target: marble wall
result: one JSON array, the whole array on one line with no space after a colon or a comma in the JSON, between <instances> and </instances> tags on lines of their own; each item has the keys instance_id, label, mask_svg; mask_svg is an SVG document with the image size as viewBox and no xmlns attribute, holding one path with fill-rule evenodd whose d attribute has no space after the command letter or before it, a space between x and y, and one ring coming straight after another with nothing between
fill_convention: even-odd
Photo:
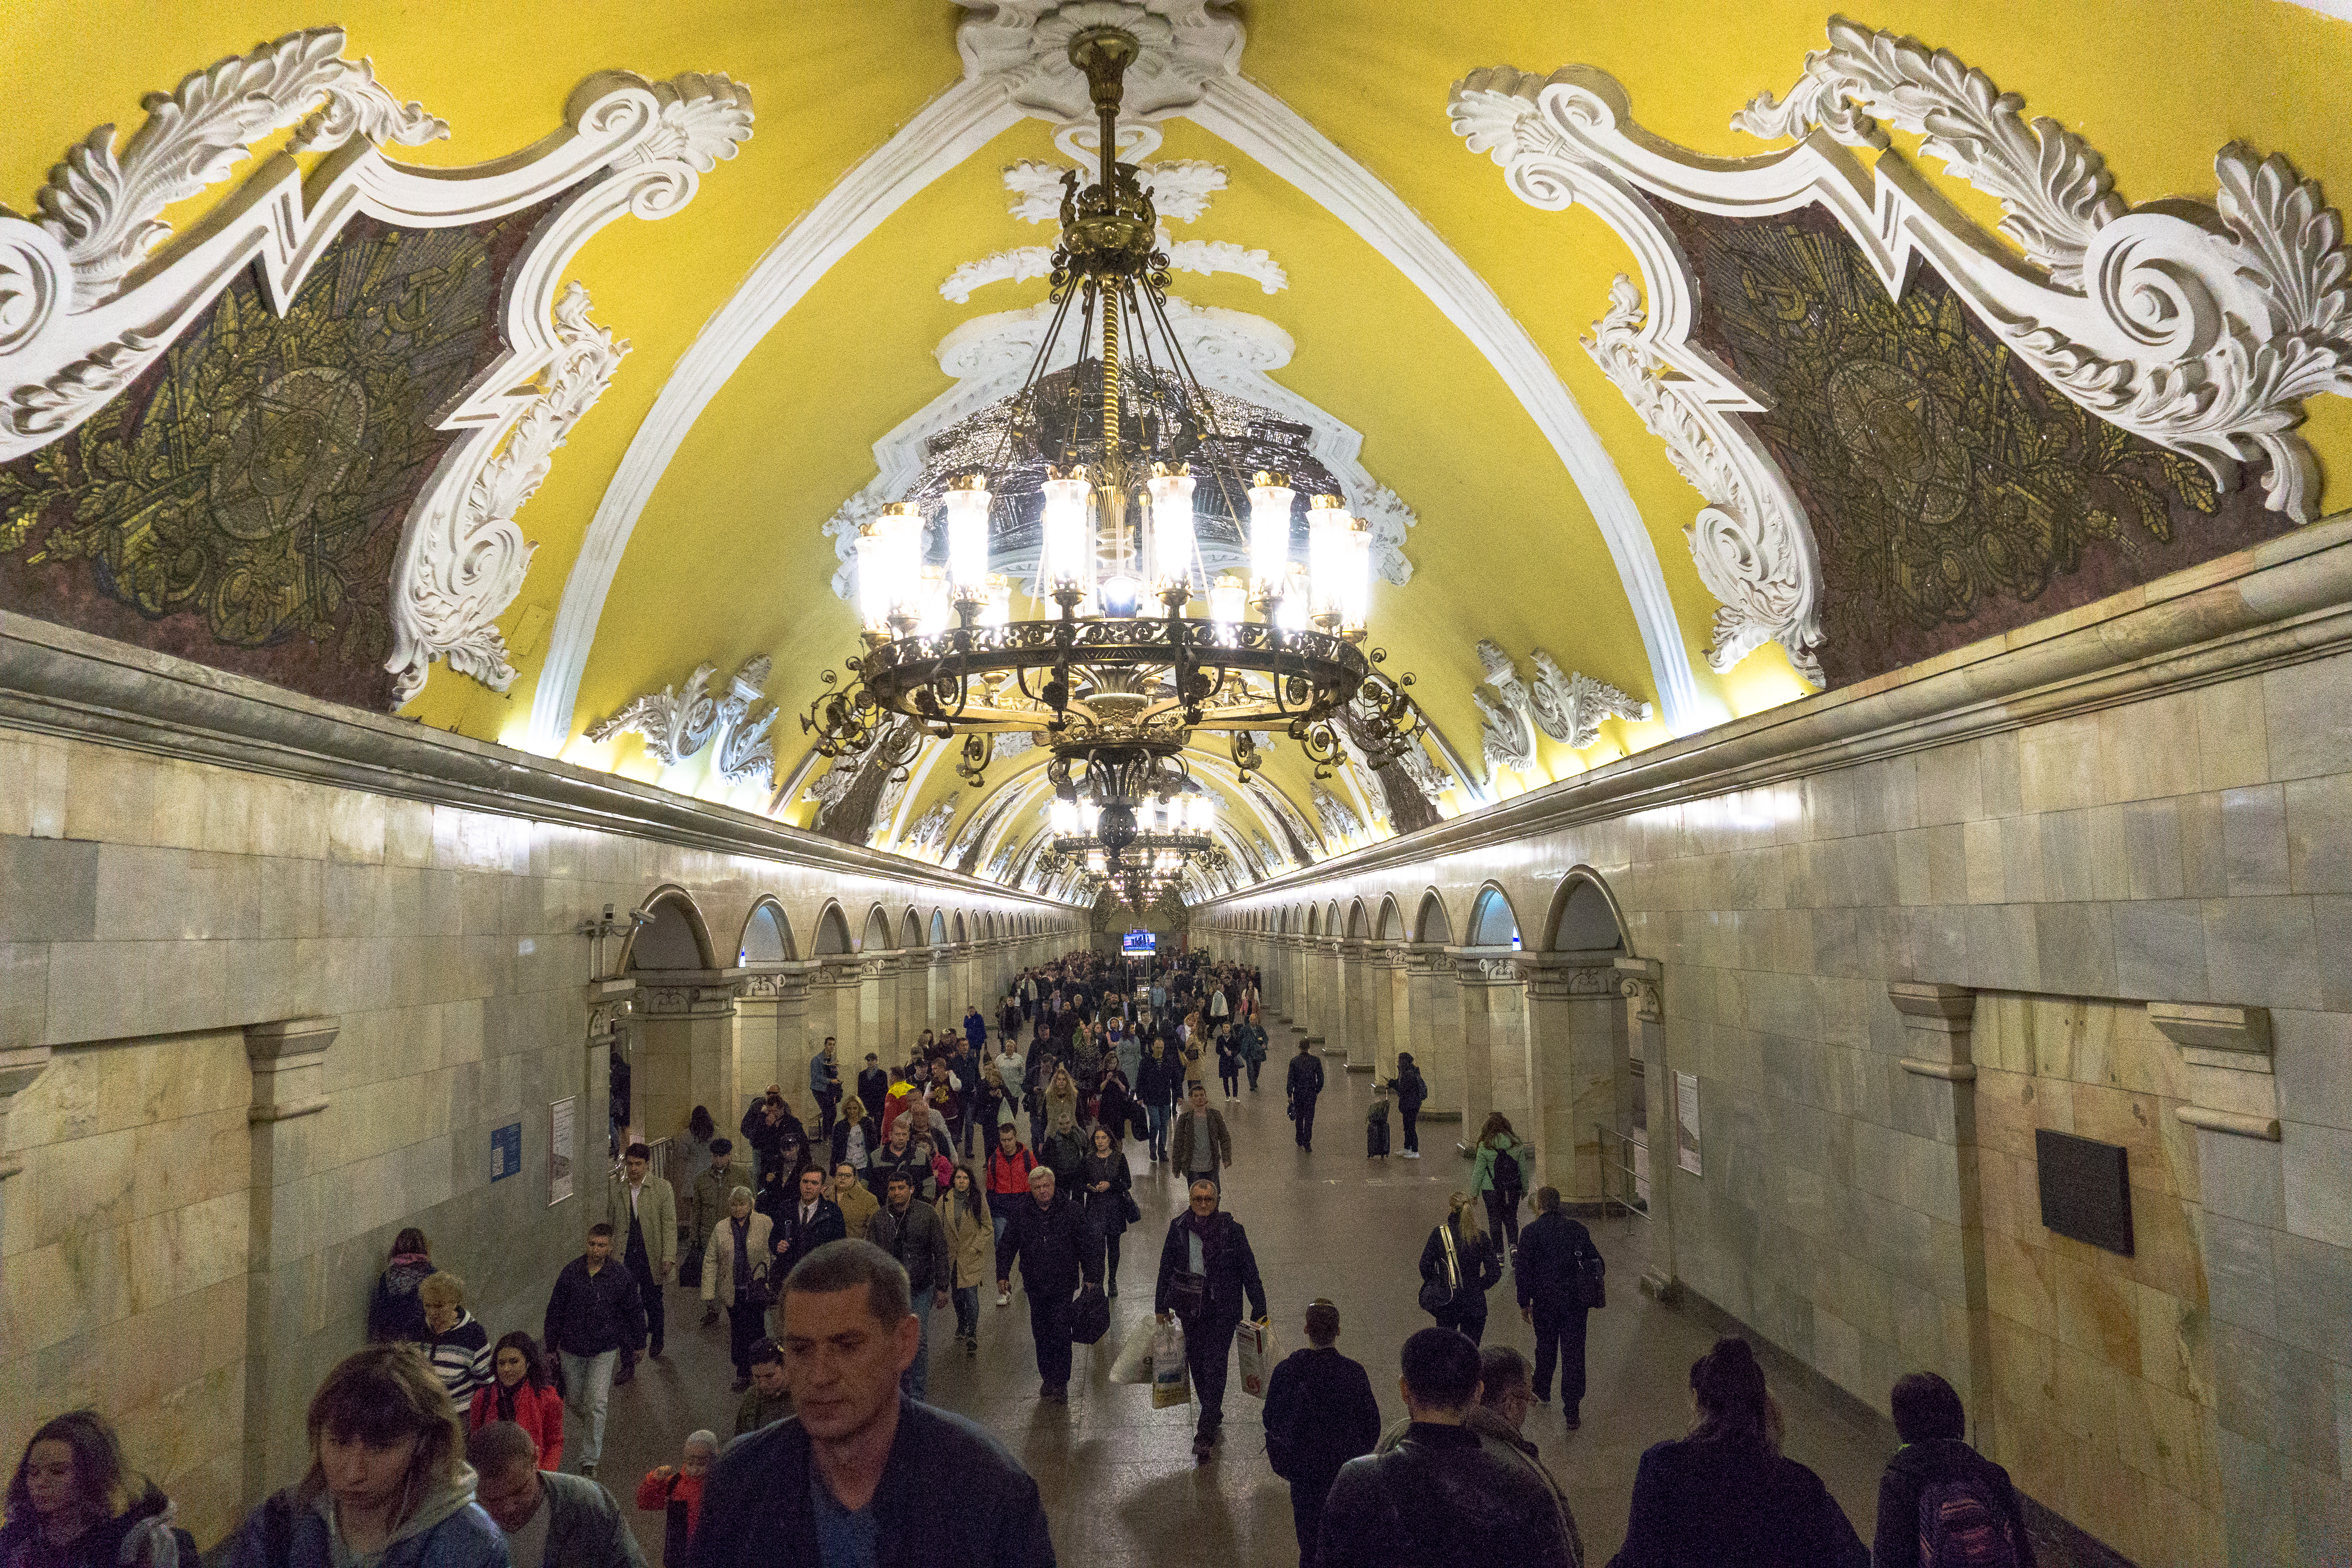
<instances>
[{"instance_id":1,"label":"marble wall","mask_svg":"<svg viewBox=\"0 0 2352 1568\"><path fill-rule=\"evenodd\" d=\"M1580 1130L1643 1056L1654 1137L1653 1284L1696 1291L1881 1411L1900 1372L1930 1366L1961 1388L1979 1436L2035 1497L2137 1563L2338 1561L2352 1538L2352 654L2273 661L2235 678L2201 641L2179 678L2108 668L2096 700L1978 712L1940 745L1920 733L1941 668L1886 679L1849 700L1889 702L1900 721L1788 763L1769 782L1717 790L1647 785L1638 759L1507 805L1491 828L1471 817L1236 895L1195 916L1201 942L1252 956L1286 980L1297 1033L1324 1033L1320 992L1292 978L1323 963L1413 967L1373 1058L1428 1039L1444 1102L1475 1124L1499 1106L1544 1143L1545 1179L1590 1199L1599 1179ZM2032 1149L2034 1126L2074 1131L2128 1149L2137 1248L2122 1258L2042 1229ZM1564 999L1554 922L1577 882L1604 889L1622 932L1622 1055ZM1329 938L1331 906L1411 931L1429 898L1463 933L1485 889L1508 899L1523 951ZM2228 1014L2259 1044L2201 1053L2153 1022L2164 1010ZM1697 1078L1701 1175L1676 1168L1675 1074ZM1971 678L2058 657L2047 646L1976 650ZM2138 601L2081 612L2063 632L2106 637ZM1447 1038L1425 1027L1438 989L1463 1019ZM1528 998L1519 1012L1491 999L1497 974Z\"/></svg>"},{"instance_id":2,"label":"marble wall","mask_svg":"<svg viewBox=\"0 0 2352 1568\"><path fill-rule=\"evenodd\" d=\"M255 1498L299 1473L301 1412L320 1373L362 1339L368 1296L397 1227L418 1224L479 1305L524 1299L540 1289L605 1205L605 1055L615 1039L636 1058L646 1131L668 1132L698 1095L730 1126L734 1100L779 1080L804 1111L807 1056L825 1032L862 1057L856 990L864 969L961 974L1001 994L1004 974L1079 941L1075 912L906 862L817 845L792 862L234 769L77 739L0 729L0 1451L15 1454L41 1418L88 1403L120 1419L134 1460L171 1490L201 1543L218 1540ZM610 904L625 913L661 888L697 931L698 970L635 968L633 981L592 982L622 970L622 939L582 935ZM1003 933L899 958L822 940L886 901ZM783 961L740 965L739 935L761 898L772 898L801 950ZM574 1101L574 1196L550 1205L550 1105ZM492 1181L492 1130L520 1122L520 1171ZM694 1078L663 1083L681 1037Z\"/></svg>"}]
</instances>

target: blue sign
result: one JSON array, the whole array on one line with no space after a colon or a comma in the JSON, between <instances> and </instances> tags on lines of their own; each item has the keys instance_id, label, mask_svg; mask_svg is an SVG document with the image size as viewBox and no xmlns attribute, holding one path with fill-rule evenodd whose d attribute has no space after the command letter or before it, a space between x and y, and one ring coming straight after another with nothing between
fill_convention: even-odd
<instances>
[{"instance_id":1,"label":"blue sign","mask_svg":"<svg viewBox=\"0 0 2352 1568\"><path fill-rule=\"evenodd\" d=\"M519 1121L491 1131L491 1148L490 1178L493 1183L519 1173L521 1166L521 1144L522 1124Z\"/></svg>"}]
</instances>

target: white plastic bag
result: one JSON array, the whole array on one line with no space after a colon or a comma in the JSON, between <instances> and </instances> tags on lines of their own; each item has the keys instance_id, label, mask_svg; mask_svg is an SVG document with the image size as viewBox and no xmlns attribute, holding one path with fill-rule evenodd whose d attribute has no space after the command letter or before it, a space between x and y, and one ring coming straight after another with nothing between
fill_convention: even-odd
<instances>
[{"instance_id":1,"label":"white plastic bag","mask_svg":"<svg viewBox=\"0 0 2352 1568\"><path fill-rule=\"evenodd\" d=\"M1271 1369L1271 1330L1268 1324L1244 1321L1238 1328L1235 1339L1241 1390L1248 1396L1262 1400L1265 1397L1265 1384Z\"/></svg>"},{"instance_id":2,"label":"white plastic bag","mask_svg":"<svg viewBox=\"0 0 2352 1568\"><path fill-rule=\"evenodd\" d=\"M1131 1330L1118 1352L1108 1373L1108 1381L1114 1384L1146 1384L1154 1381L1154 1321L1147 1318Z\"/></svg>"},{"instance_id":3,"label":"white plastic bag","mask_svg":"<svg viewBox=\"0 0 2352 1568\"><path fill-rule=\"evenodd\" d=\"M1154 1323L1151 1339L1152 1352L1152 1385L1154 1408L1166 1408L1190 1404L1192 1394L1181 1325L1172 1319L1165 1323Z\"/></svg>"}]
</instances>

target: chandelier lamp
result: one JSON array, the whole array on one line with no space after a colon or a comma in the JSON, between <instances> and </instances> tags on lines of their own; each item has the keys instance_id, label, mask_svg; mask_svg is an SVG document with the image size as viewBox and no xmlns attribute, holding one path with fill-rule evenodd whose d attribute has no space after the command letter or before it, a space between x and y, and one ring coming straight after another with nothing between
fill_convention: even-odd
<instances>
[{"instance_id":1,"label":"chandelier lamp","mask_svg":"<svg viewBox=\"0 0 2352 1568\"><path fill-rule=\"evenodd\" d=\"M1109 861L1144 832L1139 808L1198 798L1181 751L1202 732L1216 733L1244 780L1264 765L1256 738L1278 731L1298 742L1323 778L1345 754L1335 723L1374 764L1403 753L1419 723L1402 678L1382 674L1383 650L1367 647L1371 572L1370 529L1333 496L1299 497L1284 473L1257 469L1244 485L1231 458L1239 448L1192 368L1167 311L1168 256L1158 248L1158 215L1135 166L1116 160L1118 109L1137 39L1118 28L1087 27L1071 38L1069 58L1089 80L1101 159L1091 183L1066 173L1050 281L1051 315L988 470L961 475L939 493L936 512L916 500L894 503L861 529L854 548L863 647L801 719L824 757L867 756L902 771L927 739L962 740L958 773L981 784L996 737L1026 731L1045 750L1058 807L1086 808ZM1210 576L1202 562L1196 502L1205 501L1242 538L1244 571ZM1034 551L1035 569L1016 579L996 570L991 556L1003 540ZM1293 548L1303 510L1306 549Z\"/></svg>"}]
</instances>

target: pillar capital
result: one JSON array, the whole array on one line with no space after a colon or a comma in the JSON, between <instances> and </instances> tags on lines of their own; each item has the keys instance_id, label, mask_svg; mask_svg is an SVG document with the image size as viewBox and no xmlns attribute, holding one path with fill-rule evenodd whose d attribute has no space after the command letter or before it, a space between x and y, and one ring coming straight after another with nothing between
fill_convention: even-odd
<instances>
[{"instance_id":1,"label":"pillar capital","mask_svg":"<svg viewBox=\"0 0 2352 1568\"><path fill-rule=\"evenodd\" d=\"M1548 952L1521 954L1518 961L1528 984L1531 997L1545 1001L1591 998L1615 999L1621 993L1612 953Z\"/></svg>"},{"instance_id":2,"label":"pillar capital","mask_svg":"<svg viewBox=\"0 0 2352 1568\"><path fill-rule=\"evenodd\" d=\"M1638 1015L1644 1022L1663 1022L1663 964L1657 960L1623 957L1612 961L1621 993L1635 1003Z\"/></svg>"},{"instance_id":3,"label":"pillar capital","mask_svg":"<svg viewBox=\"0 0 2352 1568\"><path fill-rule=\"evenodd\" d=\"M323 1062L340 1032L340 1018L331 1016L308 1016L249 1025L243 1033L253 1076L253 1089L247 1121L257 1125L291 1120L322 1111L329 1102L323 1091Z\"/></svg>"},{"instance_id":4,"label":"pillar capital","mask_svg":"<svg viewBox=\"0 0 2352 1568\"><path fill-rule=\"evenodd\" d=\"M739 987L749 972L740 967L696 971L637 971L637 1011L645 1018L708 1017L732 1016Z\"/></svg>"},{"instance_id":5,"label":"pillar capital","mask_svg":"<svg viewBox=\"0 0 2352 1568\"><path fill-rule=\"evenodd\" d=\"M1498 952L1461 950L1452 954L1457 982L1466 987L1519 984L1527 978L1521 964L1522 954L1509 952Z\"/></svg>"}]
</instances>

